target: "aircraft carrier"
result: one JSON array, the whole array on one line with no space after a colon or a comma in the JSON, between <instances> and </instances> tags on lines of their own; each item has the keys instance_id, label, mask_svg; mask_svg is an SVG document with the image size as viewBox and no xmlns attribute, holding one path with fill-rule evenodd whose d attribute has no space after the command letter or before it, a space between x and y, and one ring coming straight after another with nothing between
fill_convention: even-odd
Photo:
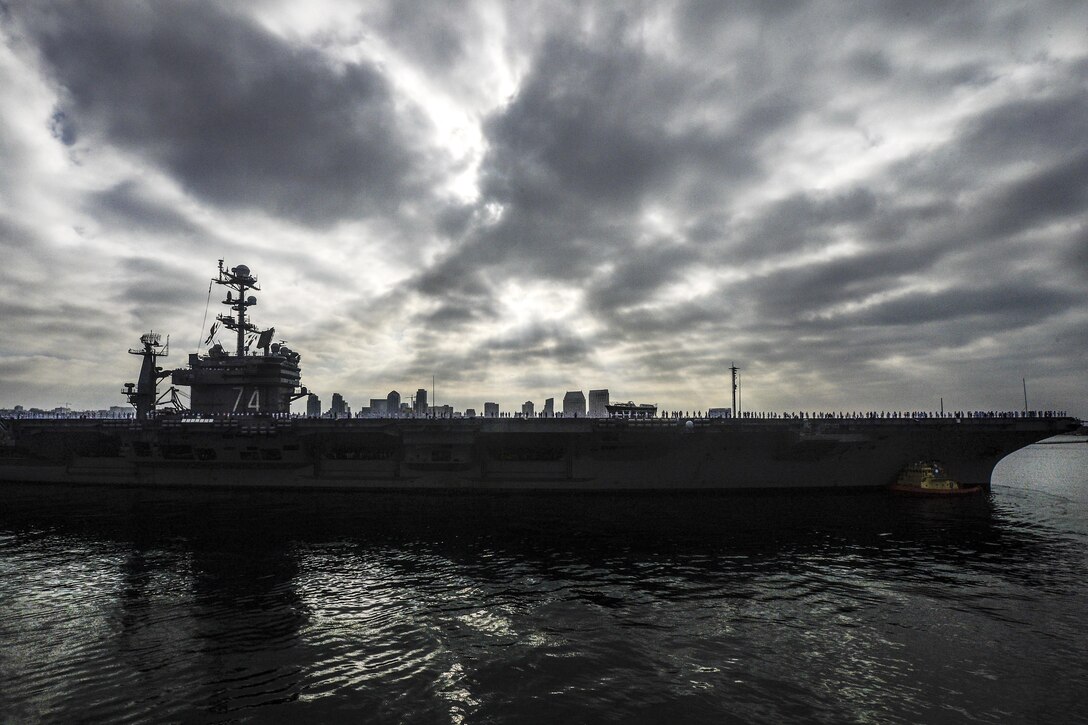
<instances>
[{"instance_id":1,"label":"aircraft carrier","mask_svg":"<svg viewBox=\"0 0 1088 725\"><path fill-rule=\"evenodd\" d=\"M226 269L221 259L215 282L228 288L223 302L233 314L217 315L217 322L237 338L232 352L214 343L205 354L191 354L185 367L166 371L157 363L168 353L159 336L149 332L131 352L143 359L138 383L123 388L135 410L135 419L15 419L0 421L0 481L115 485L328 488L390 490L631 491L883 488L893 484L901 470L919 460L938 461L959 483L988 485L995 465L1009 453L1040 440L1077 429L1079 420L1047 413L921 417L529 418L414 418L332 419L292 417L289 404L308 392L301 385L300 355L246 318L259 284L246 265ZM170 376L173 408L162 410L157 383ZM190 388L189 405L181 410L178 386Z\"/></svg>"}]
</instances>

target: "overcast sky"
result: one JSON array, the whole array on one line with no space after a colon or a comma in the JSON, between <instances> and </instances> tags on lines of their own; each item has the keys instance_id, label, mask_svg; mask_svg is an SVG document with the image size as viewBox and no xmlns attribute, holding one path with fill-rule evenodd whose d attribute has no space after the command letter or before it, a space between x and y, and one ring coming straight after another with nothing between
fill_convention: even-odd
<instances>
[{"instance_id":1,"label":"overcast sky","mask_svg":"<svg viewBox=\"0 0 1088 725\"><path fill-rule=\"evenodd\" d=\"M475 2L45 2L0 3L0 407L123 404L121 385L136 379L140 360L125 353L148 328L172 335L167 367L183 365L222 306L219 286L203 323L217 258L251 267L264 289L252 317L302 353L303 381L327 403L336 390L355 408L396 388L404 396L437 378L437 401L463 408L497 400L505 410L577 389L610 388L612 398L689 410L728 405L730 363L741 367L745 409L938 409L1016 409L1026 376L1030 405L1088 413L1088 2L1066 2Z\"/></svg>"}]
</instances>

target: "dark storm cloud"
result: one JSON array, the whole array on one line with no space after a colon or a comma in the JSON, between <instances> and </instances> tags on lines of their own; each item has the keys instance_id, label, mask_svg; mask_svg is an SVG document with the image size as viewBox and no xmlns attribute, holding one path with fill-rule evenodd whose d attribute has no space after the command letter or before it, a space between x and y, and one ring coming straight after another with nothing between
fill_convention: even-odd
<instances>
[{"instance_id":1,"label":"dark storm cloud","mask_svg":"<svg viewBox=\"0 0 1088 725\"><path fill-rule=\"evenodd\" d=\"M469 269L459 264L436 265L415 279L415 289L427 297L431 304L426 311L416 314L411 321L412 326L421 325L427 329L442 330L455 330L467 324L491 320L498 316L498 303L492 296L492 289L477 271ZM392 313L405 302L407 290L397 289L373 306Z\"/></svg>"},{"instance_id":2,"label":"dark storm cloud","mask_svg":"<svg viewBox=\"0 0 1088 725\"><path fill-rule=\"evenodd\" d=\"M1081 88L1067 89L1060 88L1050 94L1030 99L1017 99L1001 104L967 120L959 130L957 142L964 154L989 164L1013 162L1042 155L1062 154L1064 150L1082 148L1088 141L1088 131L1083 120L1088 114L1088 99Z\"/></svg>"},{"instance_id":3,"label":"dark storm cloud","mask_svg":"<svg viewBox=\"0 0 1088 725\"><path fill-rule=\"evenodd\" d=\"M369 6L363 13L368 25L375 27L390 45L407 54L429 70L437 72L448 71L460 63L482 40L473 5L449 0L398 0L382 7Z\"/></svg>"},{"instance_id":4,"label":"dark storm cloud","mask_svg":"<svg viewBox=\"0 0 1088 725\"><path fill-rule=\"evenodd\" d=\"M796 193L765 208L754 222L733 232L737 241L729 246L730 255L739 263L752 259L799 252L823 247L836 240L834 234L837 229L846 225L856 225L872 219L877 209L877 199L874 193L865 189L854 188L836 195L819 195Z\"/></svg>"},{"instance_id":5,"label":"dark storm cloud","mask_svg":"<svg viewBox=\"0 0 1088 725\"><path fill-rule=\"evenodd\" d=\"M66 302L45 307L36 304L17 301L0 301L0 318L19 321L20 337L58 340L58 346L70 346L75 342L96 342L109 337L113 331L96 300L87 300L79 303ZM59 356L60 347L52 351L51 356Z\"/></svg>"},{"instance_id":6,"label":"dark storm cloud","mask_svg":"<svg viewBox=\"0 0 1088 725\"><path fill-rule=\"evenodd\" d=\"M906 290L893 281L870 280L858 272L864 268L864 260L854 260L845 265L837 261L745 283L729 290L730 296L758 302L759 334L736 345L748 359L767 363L806 359L840 367L841 372L886 360L889 356L922 357L943 347L960 347L991 336L1008 336L1046 326L1066 315L1079 313L1084 291L1059 286L1055 280L1037 275L1017 275L1010 270L997 269L980 274L952 279L951 286L938 290ZM866 301L860 309L836 309L836 305ZM870 297L890 292L890 298Z\"/></svg>"},{"instance_id":7,"label":"dark storm cloud","mask_svg":"<svg viewBox=\"0 0 1088 725\"><path fill-rule=\"evenodd\" d=\"M900 190L927 190L933 193L959 194L978 188L985 189L995 183L1006 183L1001 177L1018 166L1030 165L1035 174L1049 166L1063 164L1088 150L1088 127L1082 122L1088 113L1088 97L1079 83L1062 83L1030 98L1018 98L983 109L961 122L950 140L938 147L911 156L891 167L888 177ZM1069 63L1070 68L1088 68L1088 62Z\"/></svg>"},{"instance_id":8,"label":"dark storm cloud","mask_svg":"<svg viewBox=\"0 0 1088 725\"><path fill-rule=\"evenodd\" d=\"M454 329L465 324L479 321L488 317L484 309L478 302L458 300L456 301L444 301L437 309L424 315L417 316L414 321L420 324L450 329Z\"/></svg>"},{"instance_id":9,"label":"dark storm cloud","mask_svg":"<svg viewBox=\"0 0 1088 725\"><path fill-rule=\"evenodd\" d=\"M1088 143L1075 152L1067 160L1001 188L988 202L986 217L979 232L986 237L1015 234L1074 216L1083 219L1088 211Z\"/></svg>"},{"instance_id":10,"label":"dark storm cloud","mask_svg":"<svg viewBox=\"0 0 1088 725\"><path fill-rule=\"evenodd\" d=\"M537 359L541 356L553 356L568 362L577 362L589 354L591 348L584 339L554 323L545 324L535 323L505 333L489 339L485 345L486 349L499 356L509 356L518 360Z\"/></svg>"},{"instance_id":11,"label":"dark storm cloud","mask_svg":"<svg viewBox=\"0 0 1088 725\"><path fill-rule=\"evenodd\" d=\"M131 257L121 260L118 273L129 280L130 290L122 296L126 299L145 300L154 299L153 295L161 288L164 282L177 289L199 289L208 276L197 273L190 267L176 263L170 263L147 257ZM180 298L169 299L171 304L181 302ZM152 290L147 292L141 290Z\"/></svg>"},{"instance_id":12,"label":"dark storm cloud","mask_svg":"<svg viewBox=\"0 0 1088 725\"><path fill-rule=\"evenodd\" d=\"M1047 287L1056 280L1008 279L1005 289L990 287L994 279L1007 278L1010 270L1065 244L1075 246L1073 238L1037 248L1031 239L1056 223L1083 220L1088 204L1088 134L1075 120L1085 110L1083 99L1060 95L1000 105L967 120L948 142L868 180L868 190L849 190L833 198L801 193L768 206L741 228L721 231L742 240L731 248L742 255L747 250L757 255L819 247L842 236L862 243L862 250L852 256L756 276L732 290L733 296L755 303L757 316L764 320L804 320L817 313L841 328L861 324L925 324L945 313L989 317L991 322L979 324L989 330L1029 323L1033 314L1043 318L1075 306L1076 292L1061 293ZM932 278L945 283L951 277L960 290L891 301L855 315L827 316L826 308L895 290L909 280ZM953 187L956 193L922 203L901 201L900 196L928 195ZM1002 240L1021 237L1028 246L1011 246ZM948 267L948 258L966 259L954 268ZM1032 159L1024 171L1023 159Z\"/></svg>"},{"instance_id":13,"label":"dark storm cloud","mask_svg":"<svg viewBox=\"0 0 1088 725\"><path fill-rule=\"evenodd\" d=\"M1016 265L1031 259L1030 252L1013 247L998 247L987 238L970 238L957 245L942 238L936 242L924 239L915 244L881 247L848 257L781 270L752 278L725 291L726 295L754 306L755 317L769 323L796 327L846 330L861 325L921 325L940 320L973 317L980 331L1018 325L1076 308L1082 292L1054 287L1060 280L1015 275ZM916 292L867 306L862 312L834 311L836 307L896 292L907 284L930 281L943 285L952 284L955 288L938 292ZM967 267L949 268L944 257L968 250ZM993 258L978 257L968 252L972 246L990 247Z\"/></svg>"},{"instance_id":14,"label":"dark storm cloud","mask_svg":"<svg viewBox=\"0 0 1088 725\"><path fill-rule=\"evenodd\" d=\"M24 252L40 242L40 235L28 225L6 216L0 211L0 249L7 253Z\"/></svg>"},{"instance_id":15,"label":"dark storm cloud","mask_svg":"<svg viewBox=\"0 0 1088 725\"><path fill-rule=\"evenodd\" d=\"M701 259L700 252L693 245L654 244L617 259L608 271L597 274L587 294L587 308L607 317L623 312L624 308L645 303L648 294L669 283L683 281L684 274Z\"/></svg>"},{"instance_id":16,"label":"dark storm cloud","mask_svg":"<svg viewBox=\"0 0 1088 725\"><path fill-rule=\"evenodd\" d=\"M974 327L977 334L1044 319L1050 315L1065 311L1078 303L1080 295L1071 291L1011 281L999 286L969 285L934 293L916 293L876 306L858 314L843 316L838 324L867 325L882 327L925 324L970 318L990 318L989 329Z\"/></svg>"},{"instance_id":17,"label":"dark storm cloud","mask_svg":"<svg viewBox=\"0 0 1088 725\"><path fill-rule=\"evenodd\" d=\"M398 110L389 83L378 68L361 62L335 65L316 50L287 43L222 5L202 2L91 2L43 8L39 6L19 13L64 92L60 118L63 138L73 127L96 131L123 148L135 151L165 168L190 191L217 205L252 208L318 225L397 209L404 199L422 195L430 173L423 145L412 137L424 126L417 116Z\"/></svg>"},{"instance_id":18,"label":"dark storm cloud","mask_svg":"<svg viewBox=\"0 0 1088 725\"><path fill-rule=\"evenodd\" d=\"M57 110L50 119L50 129L54 137L62 142L65 146L71 146L75 143L77 136L77 132L74 124L63 111Z\"/></svg>"},{"instance_id":19,"label":"dark storm cloud","mask_svg":"<svg viewBox=\"0 0 1088 725\"><path fill-rule=\"evenodd\" d=\"M484 189L489 198L526 206L547 205L568 194L592 199L598 203L629 208L668 170L662 164L681 162L658 125L660 106L643 103L660 91L659 104L675 103L683 86L655 77L642 55L630 50L610 54L554 37L543 49L529 78L523 83L515 100L489 123L486 130L494 149L485 166Z\"/></svg>"},{"instance_id":20,"label":"dark storm cloud","mask_svg":"<svg viewBox=\"0 0 1088 725\"><path fill-rule=\"evenodd\" d=\"M167 202L157 199L138 183L130 180L121 182L105 190L88 193L84 200L84 211L103 226L107 235L135 235L137 242L149 238L170 241L160 252L164 258L184 255L185 262L191 262L196 254L203 263L197 271L208 274L183 275L186 279L205 278L213 275L215 259L223 258L233 264L259 258L263 266L275 263L302 278L323 280L326 285L347 286L351 279L350 271L338 268L320 255L311 254L307 250L288 247L257 250L225 235L209 223L196 221ZM206 285L205 281L196 285L194 290ZM165 278L175 280L172 272ZM182 272L180 265L172 271Z\"/></svg>"},{"instance_id":21,"label":"dark storm cloud","mask_svg":"<svg viewBox=\"0 0 1088 725\"><path fill-rule=\"evenodd\" d=\"M493 321L498 317L499 311L494 301L488 296L475 297L450 291L450 294L444 295L438 305L432 310L414 317L410 324L451 331L470 324Z\"/></svg>"},{"instance_id":22,"label":"dark storm cloud","mask_svg":"<svg viewBox=\"0 0 1088 725\"><path fill-rule=\"evenodd\" d=\"M1088 281L1088 221L1077 230L1078 231L1074 234L1072 243L1065 254L1065 260L1068 264L1070 269L1081 278L1082 281Z\"/></svg>"},{"instance_id":23,"label":"dark storm cloud","mask_svg":"<svg viewBox=\"0 0 1088 725\"><path fill-rule=\"evenodd\" d=\"M146 257L134 257L121 260L119 267L115 272L117 285L113 297L114 301L126 309L140 327L160 326L180 310L195 311L200 309L206 301L208 278L190 266Z\"/></svg>"},{"instance_id":24,"label":"dark storm cloud","mask_svg":"<svg viewBox=\"0 0 1088 725\"><path fill-rule=\"evenodd\" d=\"M482 170L485 197L527 211L546 209L578 199L592 202L595 214L630 211L648 196L673 188L681 173L710 172L722 183L740 183L759 166L752 153L753 136L770 134L798 111L788 100L773 96L748 106L740 99L731 99L731 89L716 82L694 79L614 37L577 42L555 36L543 45L530 73L509 105L489 120L485 128L492 147ZM708 100L739 100L742 113L728 124L690 121L686 111Z\"/></svg>"},{"instance_id":25,"label":"dark storm cloud","mask_svg":"<svg viewBox=\"0 0 1088 725\"><path fill-rule=\"evenodd\" d=\"M1059 220L1070 208L1065 191L1045 203L1030 205L1030 195L1016 192L1040 186L1035 177L1029 182L1017 182L997 191L976 209L944 205L873 213L870 202L859 206L865 212L847 217L866 221L860 231L894 229L897 233L851 256L771 271L726 286L717 292L666 307L626 312L616 308L608 318L612 325L604 337L610 343L633 337L644 338L679 330L698 335L709 333L723 338L754 323L763 337L788 340L771 344L736 343L749 355L784 360L806 348L805 334L818 336L817 346L850 348L848 360L853 364L879 359L902 347L903 332L892 335L862 333L867 327L879 330L913 327L905 339L948 339L963 342L991 334L998 334L1079 309L1083 291L1058 287L1060 276L1016 275L1016 266L1037 259L1041 251L996 245L994 238L978 235L979 227L990 226L987 215L994 209L1020 208L1010 201L1018 198L1048 221L1047 209L1057 207ZM839 214L813 215L814 202L793 200L784 205L772 205L767 213L773 216L794 208L804 210L794 222L808 228L807 235L824 239L839 222ZM954 286L939 292L914 292L870 305L853 312L834 311L836 307L895 292L908 281L923 282L929 279ZM1080 162L1076 159L1039 175L1046 180L1066 178ZM948 235L946 223L960 214L969 217L961 229L967 236ZM967 252L967 268L950 270L944 258ZM891 243L905 236L906 227L922 227L909 243ZM978 258L970 252L973 247L985 248L994 256ZM819 354L825 360L833 354L827 348ZM650 350L650 362L661 356ZM1006 208L993 200L1006 200ZM1066 256L1078 259L1076 251Z\"/></svg>"},{"instance_id":26,"label":"dark storm cloud","mask_svg":"<svg viewBox=\"0 0 1088 725\"><path fill-rule=\"evenodd\" d=\"M557 324L551 323L533 323L484 338L470 349L456 352L441 348L433 343L440 342L441 338L424 333L418 352L409 366L398 372L406 379L424 379L437 372L445 382L479 381L480 372L490 368L501 369L505 366L515 369L531 370L535 366L558 366L569 368L585 364L592 355L594 347L590 342Z\"/></svg>"},{"instance_id":27,"label":"dark storm cloud","mask_svg":"<svg viewBox=\"0 0 1088 725\"><path fill-rule=\"evenodd\" d=\"M0 356L0 378L7 381L20 380L33 377L33 374L40 364L40 361L32 359L25 358L10 360Z\"/></svg>"},{"instance_id":28,"label":"dark storm cloud","mask_svg":"<svg viewBox=\"0 0 1088 725\"><path fill-rule=\"evenodd\" d=\"M479 210L494 206L501 210L497 221L486 221L486 214L478 214L454 249L416 281L416 289L425 294L442 294L466 286L484 286L480 270L494 270L493 280L508 276L566 281L592 278L601 264L624 260L642 234L637 214L645 202L658 200L664 191L667 203L681 208L702 202L706 187L692 181L709 176L716 194L742 183L759 169L752 152L755 139L774 133L798 110L791 101L772 95L742 107L727 124L691 123L684 110L709 92L728 96L727 90L690 78L664 62L655 61L625 41L621 31L612 30L607 38L571 39L553 35L543 42L517 94L485 123L490 148L480 169L482 192ZM646 278L630 280L646 295L656 287ZM662 284L682 270L659 270ZM691 252L676 256L690 262ZM614 289L623 289L624 282L618 278Z\"/></svg>"},{"instance_id":29,"label":"dark storm cloud","mask_svg":"<svg viewBox=\"0 0 1088 725\"><path fill-rule=\"evenodd\" d=\"M124 181L105 190L91 193L87 198L87 209L100 219L144 232L151 232L168 235L192 236L209 234L207 230L194 223L183 214L148 197L135 181Z\"/></svg>"},{"instance_id":30,"label":"dark storm cloud","mask_svg":"<svg viewBox=\"0 0 1088 725\"><path fill-rule=\"evenodd\" d=\"M730 290L730 294L754 307L758 319L777 322L796 319L839 303L862 299L893 287L888 277L900 272L914 271L918 266L909 259L914 255L908 253L903 255L863 255L857 258L847 258L786 269L763 276L754 277ZM873 261L881 257L886 261L894 260L882 275L874 270Z\"/></svg>"},{"instance_id":31,"label":"dark storm cloud","mask_svg":"<svg viewBox=\"0 0 1088 725\"><path fill-rule=\"evenodd\" d=\"M873 258L874 272L904 271L903 264L913 258L916 273L939 267L949 255L976 254L974 272L993 266L999 274L1007 264L1026 254L1037 256L1076 243L1068 233L1042 247L1033 246L1018 251L998 246L1008 240L1027 240L1053 234L1053 224L1085 223L1088 206L1088 136L1079 144L1033 154L1029 163L1011 161L995 168L991 159L975 159L969 144L961 147L956 139L934 155L946 157L941 163L958 167L952 174L975 177L948 192L945 199L937 199L913 209L894 200L904 189L905 179L928 195L951 186L950 178L924 158L897 165L893 173L876 184L889 189L878 214L859 230L864 239L880 245L865 254Z\"/></svg>"}]
</instances>

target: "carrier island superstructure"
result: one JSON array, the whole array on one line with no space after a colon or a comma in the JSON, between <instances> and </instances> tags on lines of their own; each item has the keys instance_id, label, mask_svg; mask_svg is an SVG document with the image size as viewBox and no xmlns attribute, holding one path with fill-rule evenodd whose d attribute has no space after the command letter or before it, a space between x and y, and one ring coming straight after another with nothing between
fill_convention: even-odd
<instances>
[{"instance_id":1,"label":"carrier island superstructure","mask_svg":"<svg viewBox=\"0 0 1088 725\"><path fill-rule=\"evenodd\" d=\"M137 412L134 420L4 420L0 450L0 481L75 483L114 485L324 488L543 491L714 490L881 488L894 484L901 470L919 460L937 460L960 483L988 485L996 462L1021 447L1079 427L1076 419L1056 416L796 419L786 418L426 418L322 419L291 417L290 403L308 392L301 385L300 355L249 320L248 309L256 303L257 279L245 265L226 268L221 260L215 282L227 289L223 303L232 314L217 315L217 323L234 334L234 350L215 343L203 354L190 354L185 367L166 371L158 363L168 353L158 334L146 334L131 352L143 358L139 380L123 389ZM174 404L179 387L190 390L187 410L159 411L158 383L169 376Z\"/></svg>"}]
</instances>

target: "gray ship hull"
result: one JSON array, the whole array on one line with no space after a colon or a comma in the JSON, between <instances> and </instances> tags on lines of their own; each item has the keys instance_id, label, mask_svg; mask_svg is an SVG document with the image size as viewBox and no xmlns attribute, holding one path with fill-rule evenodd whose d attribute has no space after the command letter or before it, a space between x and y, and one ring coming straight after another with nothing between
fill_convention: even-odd
<instances>
[{"instance_id":1,"label":"gray ship hull","mask_svg":"<svg viewBox=\"0 0 1088 725\"><path fill-rule=\"evenodd\" d=\"M917 460L940 460L948 474L962 483L989 485L993 469L1004 456L1029 444L1076 428L1079 422L1070 418L817 419L730 420L470 419L327 420L235 417L197 420L167 417L146 421L7 421L9 445L0 449L0 481L179 487L198 486L365 490L640 491L671 490L734 491L789 489L881 488L892 484L903 467Z\"/></svg>"}]
</instances>

